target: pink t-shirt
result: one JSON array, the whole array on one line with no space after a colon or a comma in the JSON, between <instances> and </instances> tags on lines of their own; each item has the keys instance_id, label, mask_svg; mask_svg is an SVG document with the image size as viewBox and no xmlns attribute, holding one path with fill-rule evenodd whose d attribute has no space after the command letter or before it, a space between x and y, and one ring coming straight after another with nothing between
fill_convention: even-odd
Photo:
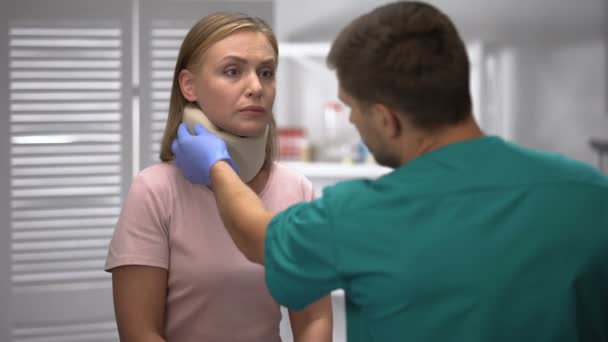
<instances>
[{"instance_id":1,"label":"pink t-shirt","mask_svg":"<svg viewBox=\"0 0 608 342\"><path fill-rule=\"evenodd\" d=\"M204 341L221 342L260 341L269 342L280 341L279 328L281 317L280 308L270 295L266 286L263 267L248 261L236 247L224 227L218 212L213 194L207 187L189 183L173 163L162 163L145 168L133 181L116 226L110 246L105 268L107 270L123 265L146 265L168 269L168 277L165 322L165 337L168 342L200 342ZM308 179L276 162L272 167L268 181L260 196L269 211L278 212L295 203L313 198L312 184Z\"/></svg>"}]
</instances>

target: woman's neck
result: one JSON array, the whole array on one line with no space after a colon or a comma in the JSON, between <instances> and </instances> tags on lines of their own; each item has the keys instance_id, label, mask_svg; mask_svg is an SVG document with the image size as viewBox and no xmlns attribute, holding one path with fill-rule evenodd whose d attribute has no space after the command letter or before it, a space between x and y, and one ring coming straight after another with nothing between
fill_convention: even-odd
<instances>
[{"instance_id":1,"label":"woman's neck","mask_svg":"<svg viewBox=\"0 0 608 342\"><path fill-rule=\"evenodd\" d=\"M270 168L264 167L256 174L253 179L248 182L247 184L256 194L260 194L264 189L266 185L269 178L270 170Z\"/></svg>"}]
</instances>

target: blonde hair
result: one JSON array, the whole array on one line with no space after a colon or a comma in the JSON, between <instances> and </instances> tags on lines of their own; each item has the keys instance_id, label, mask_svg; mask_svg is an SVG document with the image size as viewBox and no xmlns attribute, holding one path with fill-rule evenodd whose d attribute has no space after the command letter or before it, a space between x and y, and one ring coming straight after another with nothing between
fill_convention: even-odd
<instances>
[{"instance_id":1,"label":"blonde hair","mask_svg":"<svg viewBox=\"0 0 608 342\"><path fill-rule=\"evenodd\" d=\"M197 70L204 54L212 45L237 31L248 30L263 33L273 48L278 60L278 45L276 37L269 25L259 18L236 12L218 12L204 17L192 27L182 42L176 63L173 79L168 115L166 124L161 143L160 158L164 162L173 160L174 156L171 148L172 142L176 137L178 128L182 120L182 115L185 105L189 103L182 94L179 83L179 73L184 69L192 71ZM270 122L266 148L266 155L263 168L269 168L276 158L277 150L276 123L273 115Z\"/></svg>"}]
</instances>

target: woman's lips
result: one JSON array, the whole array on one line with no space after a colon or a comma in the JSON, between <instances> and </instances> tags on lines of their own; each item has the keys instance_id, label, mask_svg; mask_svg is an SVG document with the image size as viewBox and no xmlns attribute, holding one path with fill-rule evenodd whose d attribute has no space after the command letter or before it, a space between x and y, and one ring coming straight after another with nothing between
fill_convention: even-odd
<instances>
[{"instance_id":1,"label":"woman's lips","mask_svg":"<svg viewBox=\"0 0 608 342\"><path fill-rule=\"evenodd\" d=\"M248 106L240 109L239 110L240 113L250 115L262 115L266 113L266 109L264 107L258 106Z\"/></svg>"},{"instance_id":2,"label":"woman's lips","mask_svg":"<svg viewBox=\"0 0 608 342\"><path fill-rule=\"evenodd\" d=\"M240 109L239 111L244 112L242 111L253 112L262 112L262 113L266 111L264 107L258 106L248 106Z\"/></svg>"}]
</instances>

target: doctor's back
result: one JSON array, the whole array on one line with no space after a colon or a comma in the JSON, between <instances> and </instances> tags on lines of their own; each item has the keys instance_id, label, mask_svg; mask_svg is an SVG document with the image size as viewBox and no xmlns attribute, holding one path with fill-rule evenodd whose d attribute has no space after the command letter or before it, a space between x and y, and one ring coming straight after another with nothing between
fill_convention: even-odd
<instances>
[{"instance_id":1,"label":"doctor's back","mask_svg":"<svg viewBox=\"0 0 608 342\"><path fill-rule=\"evenodd\" d=\"M326 190L324 206L333 223L335 267L344 283L347 304L349 341L608 341L608 179L590 166L555 155L523 149L496 137L489 136L450 145L425 155L374 181L356 181L343 183Z\"/></svg>"}]
</instances>

